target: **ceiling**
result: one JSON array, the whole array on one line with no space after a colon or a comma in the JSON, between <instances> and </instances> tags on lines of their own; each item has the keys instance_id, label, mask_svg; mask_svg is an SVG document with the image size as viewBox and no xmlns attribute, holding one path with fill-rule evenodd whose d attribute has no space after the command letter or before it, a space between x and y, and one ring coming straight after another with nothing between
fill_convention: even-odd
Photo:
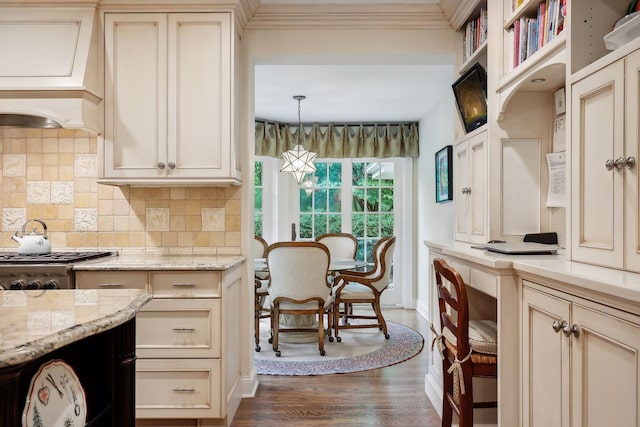
<instances>
[{"instance_id":1,"label":"ceiling","mask_svg":"<svg viewBox=\"0 0 640 427\"><path fill-rule=\"evenodd\" d=\"M293 100L293 95L306 95L306 99L301 102L301 122L338 123L367 122L393 122L416 121L424 117L443 96L450 96L454 73L450 58L422 58L419 65L335 65L257 65L255 71L255 118L295 124L298 120L297 101ZM261 0L261 4L363 4L380 3L403 4L437 4L440 0Z\"/></svg>"},{"instance_id":2,"label":"ceiling","mask_svg":"<svg viewBox=\"0 0 640 427\"><path fill-rule=\"evenodd\" d=\"M297 101L293 100L293 95L306 95L306 99L301 102L301 122L338 123L369 122L394 122L417 121L424 117L443 96L450 95L454 72L452 65L258 65L255 70L255 118L295 124L298 120Z\"/></svg>"}]
</instances>

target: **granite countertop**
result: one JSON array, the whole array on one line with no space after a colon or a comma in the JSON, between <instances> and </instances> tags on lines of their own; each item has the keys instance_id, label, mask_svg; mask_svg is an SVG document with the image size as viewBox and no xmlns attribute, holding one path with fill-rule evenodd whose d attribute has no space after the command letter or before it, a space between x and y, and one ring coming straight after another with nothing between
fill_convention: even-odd
<instances>
[{"instance_id":1,"label":"granite countertop","mask_svg":"<svg viewBox=\"0 0 640 427\"><path fill-rule=\"evenodd\" d=\"M0 368L26 363L61 347L118 326L133 318L141 307L151 299L151 295L142 290L132 289L92 289L90 290L54 290L0 291Z\"/></svg>"},{"instance_id":2,"label":"granite countertop","mask_svg":"<svg viewBox=\"0 0 640 427\"><path fill-rule=\"evenodd\" d=\"M121 254L112 256L90 260L75 264L73 269L77 271L125 270L228 270L245 262L245 257L240 255L187 255L165 254Z\"/></svg>"}]
</instances>

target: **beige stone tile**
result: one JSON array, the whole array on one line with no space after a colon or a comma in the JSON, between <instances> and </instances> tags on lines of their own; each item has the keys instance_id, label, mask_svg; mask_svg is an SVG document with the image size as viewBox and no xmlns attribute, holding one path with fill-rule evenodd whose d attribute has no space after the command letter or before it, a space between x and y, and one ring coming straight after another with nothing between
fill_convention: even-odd
<instances>
[{"instance_id":1,"label":"beige stone tile","mask_svg":"<svg viewBox=\"0 0 640 427\"><path fill-rule=\"evenodd\" d=\"M201 247L205 247L210 245L210 232L199 231L197 232L193 232L193 245L196 246Z\"/></svg>"},{"instance_id":2,"label":"beige stone tile","mask_svg":"<svg viewBox=\"0 0 640 427\"><path fill-rule=\"evenodd\" d=\"M26 156L26 165L29 166L42 166L43 164L43 155L40 153L31 153Z\"/></svg>"},{"instance_id":3,"label":"beige stone tile","mask_svg":"<svg viewBox=\"0 0 640 427\"><path fill-rule=\"evenodd\" d=\"M73 153L74 151L74 139L72 138L66 138L62 137L58 139L58 149L60 153Z\"/></svg>"},{"instance_id":4,"label":"beige stone tile","mask_svg":"<svg viewBox=\"0 0 640 427\"><path fill-rule=\"evenodd\" d=\"M129 216L130 230L133 231L144 232L146 229L146 217L144 216L132 215Z\"/></svg>"},{"instance_id":5,"label":"beige stone tile","mask_svg":"<svg viewBox=\"0 0 640 427\"><path fill-rule=\"evenodd\" d=\"M240 247L240 243L241 233L239 232L225 232L225 241L224 246L227 247Z\"/></svg>"},{"instance_id":6,"label":"beige stone tile","mask_svg":"<svg viewBox=\"0 0 640 427\"><path fill-rule=\"evenodd\" d=\"M73 221L69 220L63 220L51 218L46 218L45 216L45 221L47 225L49 230L53 232L68 232L77 231L79 230L74 230L73 225ZM39 216L43 218L43 215Z\"/></svg>"},{"instance_id":7,"label":"beige stone tile","mask_svg":"<svg viewBox=\"0 0 640 427\"><path fill-rule=\"evenodd\" d=\"M57 250L60 248L68 248L67 237L68 232L62 232L52 231L47 233L51 244L51 246L53 251Z\"/></svg>"},{"instance_id":8,"label":"beige stone tile","mask_svg":"<svg viewBox=\"0 0 640 427\"><path fill-rule=\"evenodd\" d=\"M180 199L178 200L170 200L170 204L169 205L171 213L171 215L186 215L186 203L184 199Z\"/></svg>"},{"instance_id":9,"label":"beige stone tile","mask_svg":"<svg viewBox=\"0 0 640 427\"><path fill-rule=\"evenodd\" d=\"M28 181L26 195L27 193L27 204L47 204L51 203L51 182L47 181Z\"/></svg>"},{"instance_id":10,"label":"beige stone tile","mask_svg":"<svg viewBox=\"0 0 640 427\"><path fill-rule=\"evenodd\" d=\"M160 199L162 200L166 200L170 198L170 192L169 188L162 187L160 188L147 188L145 192L145 197L147 201L152 200L156 200Z\"/></svg>"},{"instance_id":11,"label":"beige stone tile","mask_svg":"<svg viewBox=\"0 0 640 427\"><path fill-rule=\"evenodd\" d=\"M88 193L80 193L76 191L75 195L75 199L74 203L76 208L82 208L86 209L91 208L91 195Z\"/></svg>"},{"instance_id":12,"label":"beige stone tile","mask_svg":"<svg viewBox=\"0 0 640 427\"><path fill-rule=\"evenodd\" d=\"M61 205L57 207L59 219L72 220L73 220L74 216L75 208L73 205Z\"/></svg>"},{"instance_id":13,"label":"beige stone tile","mask_svg":"<svg viewBox=\"0 0 640 427\"><path fill-rule=\"evenodd\" d=\"M202 219L200 215L188 215L190 216L186 216L186 230L189 231L198 231L202 230Z\"/></svg>"},{"instance_id":14,"label":"beige stone tile","mask_svg":"<svg viewBox=\"0 0 640 427\"><path fill-rule=\"evenodd\" d=\"M26 155L22 154L3 154L3 176L8 177L24 177L26 174Z\"/></svg>"},{"instance_id":15,"label":"beige stone tile","mask_svg":"<svg viewBox=\"0 0 640 427\"><path fill-rule=\"evenodd\" d=\"M75 154L73 153L58 153L58 165L61 166L69 166L73 167L75 162Z\"/></svg>"},{"instance_id":16,"label":"beige stone tile","mask_svg":"<svg viewBox=\"0 0 640 427\"><path fill-rule=\"evenodd\" d=\"M41 165L29 165L31 166L27 166L26 176L28 181L29 180L34 181L38 181L43 180L43 169Z\"/></svg>"},{"instance_id":17,"label":"beige stone tile","mask_svg":"<svg viewBox=\"0 0 640 427\"><path fill-rule=\"evenodd\" d=\"M144 217L146 214L146 201L144 200L131 200L130 205L130 213L139 217Z\"/></svg>"},{"instance_id":18,"label":"beige stone tile","mask_svg":"<svg viewBox=\"0 0 640 427\"><path fill-rule=\"evenodd\" d=\"M45 153L59 153L58 138L56 137L54 138L42 138L41 141L41 151Z\"/></svg>"},{"instance_id":19,"label":"beige stone tile","mask_svg":"<svg viewBox=\"0 0 640 427\"><path fill-rule=\"evenodd\" d=\"M210 242L211 246L220 247L225 245L225 233L223 232L210 232Z\"/></svg>"},{"instance_id":20,"label":"beige stone tile","mask_svg":"<svg viewBox=\"0 0 640 427\"><path fill-rule=\"evenodd\" d=\"M186 198L190 200L200 200L202 197L202 189L198 187L186 187Z\"/></svg>"},{"instance_id":21,"label":"beige stone tile","mask_svg":"<svg viewBox=\"0 0 640 427\"><path fill-rule=\"evenodd\" d=\"M58 204L72 204L74 200L74 182L67 182L55 181L51 183L51 203Z\"/></svg>"},{"instance_id":22,"label":"beige stone tile","mask_svg":"<svg viewBox=\"0 0 640 427\"><path fill-rule=\"evenodd\" d=\"M170 207L170 200L168 199L146 199L145 201L147 209L148 208L160 208L167 209L167 211Z\"/></svg>"},{"instance_id":23,"label":"beige stone tile","mask_svg":"<svg viewBox=\"0 0 640 427\"><path fill-rule=\"evenodd\" d=\"M84 232L86 233L82 233L82 246L85 247L97 247L98 243L98 233L96 232Z\"/></svg>"},{"instance_id":24,"label":"beige stone tile","mask_svg":"<svg viewBox=\"0 0 640 427\"><path fill-rule=\"evenodd\" d=\"M97 193L98 195L98 199L101 200L113 200L114 198L114 188L113 186L105 185L98 185Z\"/></svg>"},{"instance_id":25,"label":"beige stone tile","mask_svg":"<svg viewBox=\"0 0 640 427\"><path fill-rule=\"evenodd\" d=\"M105 217L110 216L114 214L114 201L112 200L98 200L98 212L100 217Z\"/></svg>"},{"instance_id":26,"label":"beige stone tile","mask_svg":"<svg viewBox=\"0 0 640 427\"><path fill-rule=\"evenodd\" d=\"M64 221L64 218L60 218L59 211L59 206L57 205L46 205L41 207L41 218L48 220L50 219Z\"/></svg>"},{"instance_id":27,"label":"beige stone tile","mask_svg":"<svg viewBox=\"0 0 640 427\"><path fill-rule=\"evenodd\" d=\"M146 233L144 232L131 232L130 235L130 246L137 247L144 247L146 244Z\"/></svg>"},{"instance_id":28,"label":"beige stone tile","mask_svg":"<svg viewBox=\"0 0 640 427\"><path fill-rule=\"evenodd\" d=\"M78 137L74 138L74 152L77 153L90 153L90 142L89 138L85 137Z\"/></svg>"},{"instance_id":29,"label":"beige stone tile","mask_svg":"<svg viewBox=\"0 0 640 427\"><path fill-rule=\"evenodd\" d=\"M186 188L184 187L174 187L170 188L170 198L174 200L184 200L186 197Z\"/></svg>"},{"instance_id":30,"label":"beige stone tile","mask_svg":"<svg viewBox=\"0 0 640 427\"><path fill-rule=\"evenodd\" d=\"M239 246L231 247L227 247L219 247L217 253L220 255L240 255L241 253L240 248Z\"/></svg>"},{"instance_id":31,"label":"beige stone tile","mask_svg":"<svg viewBox=\"0 0 640 427\"><path fill-rule=\"evenodd\" d=\"M232 200L227 200L225 204L225 208L227 212L227 215L240 215L241 213L241 205L240 200L236 200L234 199Z\"/></svg>"},{"instance_id":32,"label":"beige stone tile","mask_svg":"<svg viewBox=\"0 0 640 427\"><path fill-rule=\"evenodd\" d=\"M74 230L77 231L86 231L84 232L97 231L98 229L98 220L97 222L98 214L97 209L86 209L76 208L74 218Z\"/></svg>"},{"instance_id":33,"label":"beige stone tile","mask_svg":"<svg viewBox=\"0 0 640 427\"><path fill-rule=\"evenodd\" d=\"M170 218L170 230L173 231L185 231L186 229L186 217L182 215L171 215Z\"/></svg>"},{"instance_id":34,"label":"beige stone tile","mask_svg":"<svg viewBox=\"0 0 640 427\"><path fill-rule=\"evenodd\" d=\"M218 208L202 208L202 231L225 231L225 210Z\"/></svg>"},{"instance_id":35,"label":"beige stone tile","mask_svg":"<svg viewBox=\"0 0 640 427\"><path fill-rule=\"evenodd\" d=\"M57 166L58 164L58 154L56 153L44 153L42 156L42 164L46 166Z\"/></svg>"},{"instance_id":36,"label":"beige stone tile","mask_svg":"<svg viewBox=\"0 0 640 427\"><path fill-rule=\"evenodd\" d=\"M26 214L26 210L24 207L18 208L8 207L2 208L2 230L14 232L20 230L27 219Z\"/></svg>"},{"instance_id":37,"label":"beige stone tile","mask_svg":"<svg viewBox=\"0 0 640 427\"><path fill-rule=\"evenodd\" d=\"M170 213L168 208L146 208L146 225L148 231L170 231Z\"/></svg>"},{"instance_id":38,"label":"beige stone tile","mask_svg":"<svg viewBox=\"0 0 640 427\"><path fill-rule=\"evenodd\" d=\"M114 225L114 218L115 217L111 216L100 215L98 218L98 232L103 235L103 232L112 232L115 230Z\"/></svg>"},{"instance_id":39,"label":"beige stone tile","mask_svg":"<svg viewBox=\"0 0 640 427\"><path fill-rule=\"evenodd\" d=\"M114 199L128 199L132 196L130 196L131 192L131 188L126 186L124 187L115 187L114 190Z\"/></svg>"},{"instance_id":40,"label":"beige stone tile","mask_svg":"<svg viewBox=\"0 0 640 427\"><path fill-rule=\"evenodd\" d=\"M130 213L130 207L126 200L119 200L119 199L113 201L113 213L116 215L127 215L127 217Z\"/></svg>"},{"instance_id":41,"label":"beige stone tile","mask_svg":"<svg viewBox=\"0 0 640 427\"><path fill-rule=\"evenodd\" d=\"M241 217L238 215L228 215L226 216L225 227L225 231L230 232L240 231L241 229Z\"/></svg>"},{"instance_id":42,"label":"beige stone tile","mask_svg":"<svg viewBox=\"0 0 640 427\"><path fill-rule=\"evenodd\" d=\"M75 176L74 171L74 167L72 166L60 166L59 168L58 179L62 180L67 181L73 180Z\"/></svg>"},{"instance_id":43,"label":"beige stone tile","mask_svg":"<svg viewBox=\"0 0 640 427\"><path fill-rule=\"evenodd\" d=\"M68 247L74 248L78 248L82 247L82 234L84 233L78 232L71 232L67 233L66 239Z\"/></svg>"},{"instance_id":44,"label":"beige stone tile","mask_svg":"<svg viewBox=\"0 0 640 427\"><path fill-rule=\"evenodd\" d=\"M168 231L166 232L162 232L161 235L161 246L166 247L173 247L177 246L178 241L177 236L177 232L172 232Z\"/></svg>"},{"instance_id":45,"label":"beige stone tile","mask_svg":"<svg viewBox=\"0 0 640 427\"><path fill-rule=\"evenodd\" d=\"M97 177L97 158L95 154L76 154L75 159L74 168L76 177ZM77 149L75 153L78 153Z\"/></svg>"},{"instance_id":46,"label":"beige stone tile","mask_svg":"<svg viewBox=\"0 0 640 427\"><path fill-rule=\"evenodd\" d=\"M27 145L26 143L26 139L23 135L23 137L16 138L12 138L10 141L9 148L9 153L16 154L26 154L26 149Z\"/></svg>"},{"instance_id":47,"label":"beige stone tile","mask_svg":"<svg viewBox=\"0 0 640 427\"><path fill-rule=\"evenodd\" d=\"M192 247L194 244L194 234L191 232L187 232L183 231L177 233L177 246L182 247Z\"/></svg>"},{"instance_id":48,"label":"beige stone tile","mask_svg":"<svg viewBox=\"0 0 640 427\"><path fill-rule=\"evenodd\" d=\"M113 218L113 223L114 231L122 232L131 230L130 229L130 219L129 215L115 215Z\"/></svg>"},{"instance_id":49,"label":"beige stone tile","mask_svg":"<svg viewBox=\"0 0 640 427\"><path fill-rule=\"evenodd\" d=\"M74 184L75 190L76 192L80 192L87 193L91 191L92 182L95 179L82 177L78 177L74 180Z\"/></svg>"},{"instance_id":50,"label":"beige stone tile","mask_svg":"<svg viewBox=\"0 0 640 427\"><path fill-rule=\"evenodd\" d=\"M114 237L113 233L109 232L99 232L98 235L98 246L103 248L108 247L113 247L114 245Z\"/></svg>"},{"instance_id":51,"label":"beige stone tile","mask_svg":"<svg viewBox=\"0 0 640 427\"><path fill-rule=\"evenodd\" d=\"M186 215L194 215L201 216L202 214L202 208L201 201L199 200L187 200L186 203Z\"/></svg>"},{"instance_id":52,"label":"beige stone tile","mask_svg":"<svg viewBox=\"0 0 640 427\"><path fill-rule=\"evenodd\" d=\"M33 153L42 153L43 151L43 141L42 139L38 137L33 137L35 138L27 138L26 145L27 143L27 154L31 155Z\"/></svg>"},{"instance_id":53,"label":"beige stone tile","mask_svg":"<svg viewBox=\"0 0 640 427\"><path fill-rule=\"evenodd\" d=\"M117 247L126 247L130 246L130 234L127 232L115 232L114 235L114 245Z\"/></svg>"},{"instance_id":54,"label":"beige stone tile","mask_svg":"<svg viewBox=\"0 0 640 427\"><path fill-rule=\"evenodd\" d=\"M241 187L239 186L230 186L224 188L225 194L225 199L237 199L237 200L241 199Z\"/></svg>"},{"instance_id":55,"label":"beige stone tile","mask_svg":"<svg viewBox=\"0 0 640 427\"><path fill-rule=\"evenodd\" d=\"M59 180L59 166L55 165L45 165L47 166L42 166L42 179L50 181L55 180Z\"/></svg>"}]
</instances>

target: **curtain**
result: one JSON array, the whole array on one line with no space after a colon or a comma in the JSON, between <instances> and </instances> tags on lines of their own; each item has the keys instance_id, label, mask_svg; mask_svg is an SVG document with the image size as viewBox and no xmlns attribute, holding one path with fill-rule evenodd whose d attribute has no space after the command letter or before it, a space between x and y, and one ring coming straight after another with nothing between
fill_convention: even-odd
<instances>
[{"instance_id":1,"label":"curtain","mask_svg":"<svg viewBox=\"0 0 640 427\"><path fill-rule=\"evenodd\" d=\"M316 124L303 126L304 136L302 144L309 151L316 152L319 158L362 158L419 157L419 146L418 123L401 124L323 125ZM294 147L297 143L298 125L293 125L256 121L255 128L255 155L260 156L280 157L283 152Z\"/></svg>"}]
</instances>

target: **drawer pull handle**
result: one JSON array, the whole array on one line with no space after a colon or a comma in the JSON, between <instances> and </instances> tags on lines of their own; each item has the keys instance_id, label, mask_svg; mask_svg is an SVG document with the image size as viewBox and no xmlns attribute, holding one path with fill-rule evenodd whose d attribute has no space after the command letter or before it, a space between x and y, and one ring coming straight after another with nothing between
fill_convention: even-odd
<instances>
[{"instance_id":1,"label":"drawer pull handle","mask_svg":"<svg viewBox=\"0 0 640 427\"><path fill-rule=\"evenodd\" d=\"M118 283L101 283L97 285L100 287L122 287L122 284Z\"/></svg>"},{"instance_id":2,"label":"drawer pull handle","mask_svg":"<svg viewBox=\"0 0 640 427\"><path fill-rule=\"evenodd\" d=\"M173 390L174 392L191 393L195 392L195 389L193 388L174 388Z\"/></svg>"},{"instance_id":3,"label":"drawer pull handle","mask_svg":"<svg viewBox=\"0 0 640 427\"><path fill-rule=\"evenodd\" d=\"M577 338L580 334L580 328L579 326L575 324L571 326L567 324L563 329L563 333L568 337L572 335Z\"/></svg>"},{"instance_id":4,"label":"drawer pull handle","mask_svg":"<svg viewBox=\"0 0 640 427\"><path fill-rule=\"evenodd\" d=\"M195 287L196 285L196 283L175 283L171 286L178 287Z\"/></svg>"},{"instance_id":5,"label":"drawer pull handle","mask_svg":"<svg viewBox=\"0 0 640 427\"><path fill-rule=\"evenodd\" d=\"M196 329L194 328L183 328L177 327L179 328L173 328L174 331L179 332L195 332Z\"/></svg>"}]
</instances>

